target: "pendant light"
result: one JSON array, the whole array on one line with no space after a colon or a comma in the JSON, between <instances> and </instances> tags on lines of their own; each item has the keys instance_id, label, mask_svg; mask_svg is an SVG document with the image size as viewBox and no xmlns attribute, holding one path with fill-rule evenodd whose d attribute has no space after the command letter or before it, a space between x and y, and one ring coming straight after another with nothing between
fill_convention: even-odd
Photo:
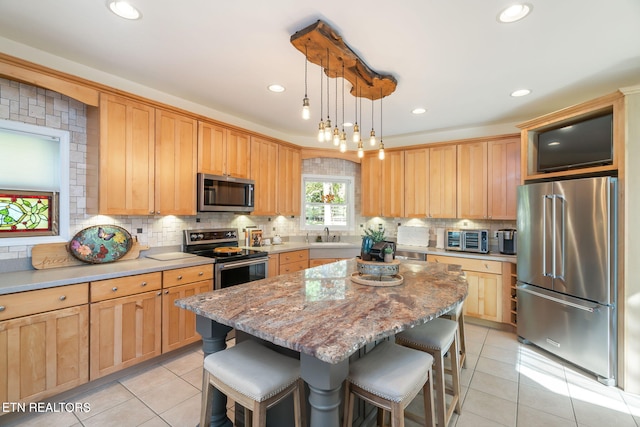
<instances>
[{"instance_id":1,"label":"pendant light","mask_svg":"<svg viewBox=\"0 0 640 427\"><path fill-rule=\"evenodd\" d=\"M330 71L329 63L330 59L329 54L329 49L327 49L327 66L325 74L326 74L327 96L327 119L324 126L324 141L330 142L332 137L332 128L330 118L330 98L329 75L329 69Z\"/></svg>"},{"instance_id":2,"label":"pendant light","mask_svg":"<svg viewBox=\"0 0 640 427\"><path fill-rule=\"evenodd\" d=\"M302 118L305 120L309 120L310 118L310 109L309 100L307 94L307 71L308 61L307 48L305 45L305 92L303 100L302 114Z\"/></svg>"},{"instance_id":3,"label":"pendant light","mask_svg":"<svg viewBox=\"0 0 640 427\"><path fill-rule=\"evenodd\" d=\"M375 146L376 142L376 138L374 128L374 105L373 96L371 99L371 111L372 123L372 127L370 133L370 137L369 141L371 146Z\"/></svg>"},{"instance_id":4,"label":"pendant light","mask_svg":"<svg viewBox=\"0 0 640 427\"><path fill-rule=\"evenodd\" d=\"M337 125L338 115L338 87L337 78L338 76L336 72L335 79L335 122L336 120L335 126L333 130L333 142L334 146L339 146L340 142L340 132Z\"/></svg>"},{"instance_id":5,"label":"pendant light","mask_svg":"<svg viewBox=\"0 0 640 427\"><path fill-rule=\"evenodd\" d=\"M323 75L322 77L323 69L323 64L321 59L320 70L320 83L321 81L320 90L320 121L318 127L318 134L317 136L318 142L325 142L325 124L323 120Z\"/></svg>"},{"instance_id":6,"label":"pendant light","mask_svg":"<svg viewBox=\"0 0 640 427\"><path fill-rule=\"evenodd\" d=\"M364 158L363 142L361 138L358 138L358 149L357 154L358 158ZM358 95L359 95L360 109L360 121L362 124L362 103L361 90Z\"/></svg>"},{"instance_id":7,"label":"pendant light","mask_svg":"<svg viewBox=\"0 0 640 427\"><path fill-rule=\"evenodd\" d=\"M382 116L382 101L383 97L382 90L381 88L380 109L380 115L381 119L380 122L380 145L379 147L378 156L380 160L384 160L385 156L383 140Z\"/></svg>"},{"instance_id":8,"label":"pendant light","mask_svg":"<svg viewBox=\"0 0 640 427\"><path fill-rule=\"evenodd\" d=\"M339 148L340 146L340 152L344 153L347 149L346 138L346 133L344 129L344 121L345 123L344 116L345 111L344 104L344 61L342 64L342 131L340 135Z\"/></svg>"},{"instance_id":9,"label":"pendant light","mask_svg":"<svg viewBox=\"0 0 640 427\"><path fill-rule=\"evenodd\" d=\"M353 142L358 143L360 142L360 132L358 122L358 99L356 99L354 104L355 108L355 122L353 130ZM355 93L358 94L358 81L357 68L356 70L356 76Z\"/></svg>"}]
</instances>

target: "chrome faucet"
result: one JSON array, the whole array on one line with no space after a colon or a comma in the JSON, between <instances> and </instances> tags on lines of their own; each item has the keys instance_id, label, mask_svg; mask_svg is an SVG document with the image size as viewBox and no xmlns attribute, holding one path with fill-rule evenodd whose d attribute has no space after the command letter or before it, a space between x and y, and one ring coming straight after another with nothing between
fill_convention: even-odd
<instances>
[{"instance_id":1,"label":"chrome faucet","mask_svg":"<svg viewBox=\"0 0 640 427\"><path fill-rule=\"evenodd\" d=\"M324 228L325 236L325 242L329 242L329 235L330 233L328 227L326 227Z\"/></svg>"}]
</instances>

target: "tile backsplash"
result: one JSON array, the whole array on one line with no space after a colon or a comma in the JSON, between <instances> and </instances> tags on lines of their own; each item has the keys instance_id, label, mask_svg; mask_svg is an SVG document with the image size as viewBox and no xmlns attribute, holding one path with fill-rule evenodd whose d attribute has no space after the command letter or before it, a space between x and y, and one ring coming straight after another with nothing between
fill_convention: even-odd
<instances>
[{"instance_id":1,"label":"tile backsplash","mask_svg":"<svg viewBox=\"0 0 640 427\"><path fill-rule=\"evenodd\" d=\"M55 92L6 79L0 78L0 119L16 121L65 130L71 133L70 154L70 228L71 236L82 229L92 225L105 224L116 224L128 230L142 243L153 247L174 246L183 244L183 229L231 227L241 229L248 225L255 225L263 229L266 237L278 234L285 238L302 239L307 233L300 229L300 217L258 217L228 213L204 213L197 216L112 216L90 215L86 213L86 106L75 100ZM492 232L492 245L496 245L495 231L501 228L515 228L515 221L499 221L441 220L396 218L366 218L356 213L356 231L339 233L343 240L359 239L366 227L377 228L378 224L382 224L389 238L395 238L399 224L432 227L431 240L435 240L435 227L489 228ZM346 160L327 158L303 159L302 173L354 177L355 187L356 207L360 206L361 195L359 186L360 178L360 165ZM0 272L31 268L30 263L31 246L21 245L17 246L0 246Z\"/></svg>"}]
</instances>

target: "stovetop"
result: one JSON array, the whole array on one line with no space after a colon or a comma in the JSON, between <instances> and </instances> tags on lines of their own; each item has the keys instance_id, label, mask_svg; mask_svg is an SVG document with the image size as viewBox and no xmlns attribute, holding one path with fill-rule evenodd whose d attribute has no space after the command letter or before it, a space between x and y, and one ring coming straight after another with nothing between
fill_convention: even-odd
<instances>
[{"instance_id":1,"label":"stovetop","mask_svg":"<svg viewBox=\"0 0 640 427\"><path fill-rule=\"evenodd\" d=\"M216 253L214 249L227 247L232 248L239 248L238 233L238 229L196 229L192 230L184 230L184 252L215 259L216 263L223 262L236 261L246 259L264 257L269 256L266 252L247 249L240 249L239 252L228 252Z\"/></svg>"}]
</instances>

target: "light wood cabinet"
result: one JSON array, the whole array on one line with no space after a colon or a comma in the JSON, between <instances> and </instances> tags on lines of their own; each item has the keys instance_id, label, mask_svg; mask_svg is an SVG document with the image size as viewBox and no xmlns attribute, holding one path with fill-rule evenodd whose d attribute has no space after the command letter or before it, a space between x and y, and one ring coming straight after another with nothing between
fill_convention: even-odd
<instances>
[{"instance_id":1,"label":"light wood cabinet","mask_svg":"<svg viewBox=\"0 0 640 427\"><path fill-rule=\"evenodd\" d=\"M266 277L274 277L279 275L279 265L280 261L279 258L279 254L269 254L268 257L268 276Z\"/></svg>"},{"instance_id":2,"label":"light wood cabinet","mask_svg":"<svg viewBox=\"0 0 640 427\"><path fill-rule=\"evenodd\" d=\"M404 180L404 197L405 217L414 218L421 218L429 216L429 187L428 183L429 171L429 148L421 148L419 149L404 150L405 177Z\"/></svg>"},{"instance_id":3,"label":"light wood cabinet","mask_svg":"<svg viewBox=\"0 0 640 427\"><path fill-rule=\"evenodd\" d=\"M213 290L213 268L211 264L168 270L162 272L163 291L162 300L162 353L176 349L197 341L202 337L195 330L196 317L195 313L179 308L174 304L175 300L206 292Z\"/></svg>"},{"instance_id":4,"label":"light wood cabinet","mask_svg":"<svg viewBox=\"0 0 640 427\"><path fill-rule=\"evenodd\" d=\"M294 251L285 252L279 253L279 274L284 274L291 273L309 268L309 250L307 249Z\"/></svg>"},{"instance_id":5,"label":"light wood cabinet","mask_svg":"<svg viewBox=\"0 0 640 427\"><path fill-rule=\"evenodd\" d=\"M464 303L464 314L470 316L497 322L503 322L503 267L501 262L467 258L436 255L428 255L427 260L431 262L436 262L461 265L467 279L468 285L468 295Z\"/></svg>"},{"instance_id":6,"label":"light wood cabinet","mask_svg":"<svg viewBox=\"0 0 640 427\"><path fill-rule=\"evenodd\" d=\"M377 153L366 153L361 162L361 171L362 205L361 210L363 216L404 217L404 193L403 189L405 176L404 165L404 151L388 151L384 160L379 160Z\"/></svg>"},{"instance_id":7,"label":"light wood cabinet","mask_svg":"<svg viewBox=\"0 0 640 427\"><path fill-rule=\"evenodd\" d=\"M161 273L152 273L143 277L130 276L119 279L111 279L102 283L98 281L91 283L90 326L91 339L90 344L90 379L93 380L152 358L161 354L162 301L161 282ZM119 292L127 296L103 299L102 291L110 287L115 294ZM138 289L140 293L131 294L131 287ZM141 282L147 282L146 286L141 286ZM155 290L145 292L148 287ZM94 298L94 288L101 290L96 292Z\"/></svg>"},{"instance_id":8,"label":"light wood cabinet","mask_svg":"<svg viewBox=\"0 0 640 427\"><path fill-rule=\"evenodd\" d=\"M159 109L120 96L101 94L98 138L90 138L87 147L88 168L87 191L87 208L89 212L111 215L192 215L196 213L195 193L197 157L197 121L187 116Z\"/></svg>"},{"instance_id":9,"label":"light wood cabinet","mask_svg":"<svg viewBox=\"0 0 640 427\"><path fill-rule=\"evenodd\" d=\"M278 199L277 197L278 183L278 144L272 141L256 137L251 137L251 158L255 160L251 162L250 174L250 178L255 181L255 188L254 215L276 215Z\"/></svg>"},{"instance_id":10,"label":"light wood cabinet","mask_svg":"<svg viewBox=\"0 0 640 427\"><path fill-rule=\"evenodd\" d=\"M520 182L520 141L518 137L511 137L506 139L483 141L458 145L457 210L457 218L482 219L499 219L516 220L516 190Z\"/></svg>"},{"instance_id":11,"label":"light wood cabinet","mask_svg":"<svg viewBox=\"0 0 640 427\"><path fill-rule=\"evenodd\" d=\"M429 196L429 217L434 218L456 218L456 202L457 198L456 194L457 170L456 162L457 156L457 149L456 145L446 145L444 146L430 148L429 157L429 176L428 180Z\"/></svg>"},{"instance_id":12,"label":"light wood cabinet","mask_svg":"<svg viewBox=\"0 0 640 427\"><path fill-rule=\"evenodd\" d=\"M89 334L88 284L67 286L19 293L0 296L0 314L4 320L0 321L0 402L25 402L41 400L85 383L89 380Z\"/></svg>"},{"instance_id":13,"label":"light wood cabinet","mask_svg":"<svg viewBox=\"0 0 640 427\"><path fill-rule=\"evenodd\" d=\"M277 172L278 176L277 195L277 214L288 216L300 215L301 207L301 153L300 149L280 144L278 148L278 163Z\"/></svg>"},{"instance_id":14,"label":"light wood cabinet","mask_svg":"<svg viewBox=\"0 0 640 427\"><path fill-rule=\"evenodd\" d=\"M213 123L200 121L198 124L198 172L216 175L227 175L242 178L249 178L250 168L250 138L249 134L227 128Z\"/></svg>"},{"instance_id":15,"label":"light wood cabinet","mask_svg":"<svg viewBox=\"0 0 640 427\"><path fill-rule=\"evenodd\" d=\"M315 258L309 260L309 267L315 267L343 260L344 258Z\"/></svg>"}]
</instances>

